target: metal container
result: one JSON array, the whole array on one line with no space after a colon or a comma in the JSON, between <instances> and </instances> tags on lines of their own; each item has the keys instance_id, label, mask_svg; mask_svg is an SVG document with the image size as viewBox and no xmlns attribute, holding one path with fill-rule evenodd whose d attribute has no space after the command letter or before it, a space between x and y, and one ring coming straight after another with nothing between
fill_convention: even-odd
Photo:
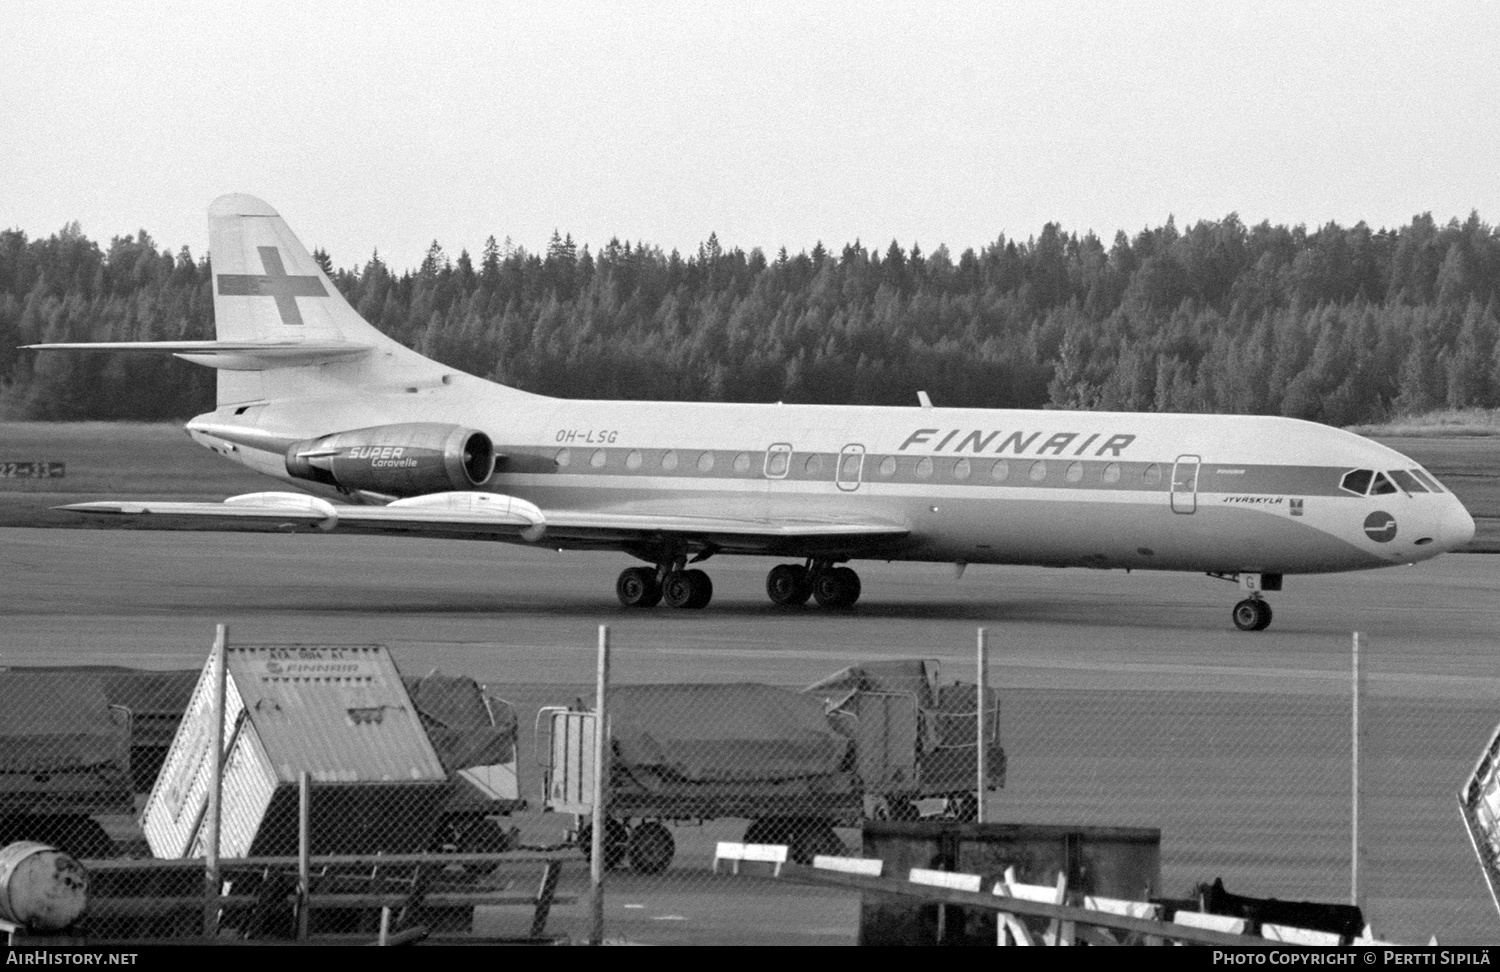
<instances>
[{"instance_id":1,"label":"metal container","mask_svg":"<svg viewBox=\"0 0 1500 972\"><path fill-rule=\"evenodd\" d=\"M863 856L883 859L885 876L904 878L913 867L982 875L982 887L988 891L1012 866L1020 882L1053 885L1060 872L1066 874L1068 901L1081 903L1085 894L1141 901L1158 892L1160 883L1160 830L1153 828L1128 828L955 822L871 822L865 823ZM937 905L920 903L901 896L871 893L863 895L859 942L865 945L938 944L938 928L943 927L942 944L994 944L997 940L995 911L947 906L941 923Z\"/></svg>"},{"instance_id":2,"label":"metal container","mask_svg":"<svg viewBox=\"0 0 1500 972\"><path fill-rule=\"evenodd\" d=\"M60 931L72 925L85 911L88 899L88 874L74 859L49 845L22 840L0 849L0 918L26 926L29 930L45 932Z\"/></svg>"},{"instance_id":3,"label":"metal container","mask_svg":"<svg viewBox=\"0 0 1500 972\"><path fill-rule=\"evenodd\" d=\"M312 817L314 853L417 852L427 848L451 785L390 656L383 646L229 646L225 698L220 854L230 857L295 853L298 779L305 770L313 781ZM143 829L155 857L171 858L204 856L213 731L212 696L218 662L215 654L205 667L143 813Z\"/></svg>"}]
</instances>

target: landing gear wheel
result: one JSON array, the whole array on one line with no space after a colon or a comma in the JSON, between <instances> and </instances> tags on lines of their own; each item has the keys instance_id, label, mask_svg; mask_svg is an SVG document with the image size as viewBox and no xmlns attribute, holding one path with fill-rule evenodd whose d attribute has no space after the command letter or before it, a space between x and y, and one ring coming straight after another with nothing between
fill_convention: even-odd
<instances>
[{"instance_id":1,"label":"landing gear wheel","mask_svg":"<svg viewBox=\"0 0 1500 972\"><path fill-rule=\"evenodd\" d=\"M836 567L817 572L813 578L812 593L819 605L825 608L843 608L851 606L858 600L861 592L861 585L858 575L852 569L845 567Z\"/></svg>"},{"instance_id":2,"label":"landing gear wheel","mask_svg":"<svg viewBox=\"0 0 1500 972\"><path fill-rule=\"evenodd\" d=\"M1235 626L1241 631L1260 631L1268 627L1272 619L1272 609L1268 603L1258 598L1247 598L1237 603L1233 609L1232 616Z\"/></svg>"},{"instance_id":3,"label":"landing gear wheel","mask_svg":"<svg viewBox=\"0 0 1500 972\"><path fill-rule=\"evenodd\" d=\"M629 845L629 853L632 869L638 873L652 875L659 873L669 867L675 852L675 841L669 829L659 822L651 821L640 824L632 833Z\"/></svg>"},{"instance_id":4,"label":"landing gear wheel","mask_svg":"<svg viewBox=\"0 0 1500 972\"><path fill-rule=\"evenodd\" d=\"M701 570L694 569L669 574L662 585L663 598L668 605L675 608L697 609L706 606L712 598L713 588L710 578Z\"/></svg>"},{"instance_id":5,"label":"landing gear wheel","mask_svg":"<svg viewBox=\"0 0 1500 972\"><path fill-rule=\"evenodd\" d=\"M813 593L811 579L806 568L796 564L783 564L775 567L768 573L766 587L768 595L773 603L778 606L798 606L806 603Z\"/></svg>"},{"instance_id":6,"label":"landing gear wheel","mask_svg":"<svg viewBox=\"0 0 1500 972\"><path fill-rule=\"evenodd\" d=\"M607 871L615 869L624 863L631 844L631 830L624 821L611 818L606 819L604 857ZM586 820L578 826L577 844L587 862L591 857L592 845L591 822Z\"/></svg>"},{"instance_id":7,"label":"landing gear wheel","mask_svg":"<svg viewBox=\"0 0 1500 972\"><path fill-rule=\"evenodd\" d=\"M621 604L626 607L650 608L659 603L663 595L662 585L658 583L654 569L643 567L634 567L622 571L617 580L616 589L617 596Z\"/></svg>"}]
</instances>

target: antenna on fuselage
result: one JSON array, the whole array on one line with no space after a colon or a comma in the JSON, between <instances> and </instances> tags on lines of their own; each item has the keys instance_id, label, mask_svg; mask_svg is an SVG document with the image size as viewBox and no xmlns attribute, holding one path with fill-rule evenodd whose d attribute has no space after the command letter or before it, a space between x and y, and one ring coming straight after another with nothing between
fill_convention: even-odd
<instances>
[{"instance_id":1,"label":"antenna on fuselage","mask_svg":"<svg viewBox=\"0 0 1500 972\"><path fill-rule=\"evenodd\" d=\"M928 394L925 390L919 390L917 393L920 408L929 409L934 407L932 402Z\"/></svg>"}]
</instances>

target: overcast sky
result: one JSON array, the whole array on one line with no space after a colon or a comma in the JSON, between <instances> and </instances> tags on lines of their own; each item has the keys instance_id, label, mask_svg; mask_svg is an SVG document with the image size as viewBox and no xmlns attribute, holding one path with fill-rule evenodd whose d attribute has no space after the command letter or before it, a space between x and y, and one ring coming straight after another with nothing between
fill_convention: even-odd
<instances>
[{"instance_id":1,"label":"overcast sky","mask_svg":"<svg viewBox=\"0 0 1500 972\"><path fill-rule=\"evenodd\" d=\"M697 3L223 3L145 4L6 1L0 8L0 224L45 237L73 219L99 241L146 227L161 244L206 249L206 206L222 192L252 192L278 208L309 247L324 246L339 266L362 264L375 249L398 269L414 268L430 241L476 253L490 234L538 250L556 228L597 249L612 236L691 251L714 230L726 246L808 249L816 242L978 247L1000 235L1027 238L1049 221L1105 237L1175 218L1180 225L1237 211L1246 222L1403 224L1416 212L1500 221L1500 4L1036 3L935 4Z\"/></svg>"}]
</instances>

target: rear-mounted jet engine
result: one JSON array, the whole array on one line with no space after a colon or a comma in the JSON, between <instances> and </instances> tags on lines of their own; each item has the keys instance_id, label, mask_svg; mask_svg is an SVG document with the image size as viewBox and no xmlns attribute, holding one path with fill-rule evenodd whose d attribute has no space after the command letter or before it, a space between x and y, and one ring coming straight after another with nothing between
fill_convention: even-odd
<instances>
[{"instance_id":1,"label":"rear-mounted jet engine","mask_svg":"<svg viewBox=\"0 0 1500 972\"><path fill-rule=\"evenodd\" d=\"M429 423L404 423L347 431L295 443L286 452L286 469L292 476L348 490L362 490L400 498L456 490L470 490L488 481L496 465L496 455L491 441L484 433L453 425Z\"/></svg>"}]
</instances>

